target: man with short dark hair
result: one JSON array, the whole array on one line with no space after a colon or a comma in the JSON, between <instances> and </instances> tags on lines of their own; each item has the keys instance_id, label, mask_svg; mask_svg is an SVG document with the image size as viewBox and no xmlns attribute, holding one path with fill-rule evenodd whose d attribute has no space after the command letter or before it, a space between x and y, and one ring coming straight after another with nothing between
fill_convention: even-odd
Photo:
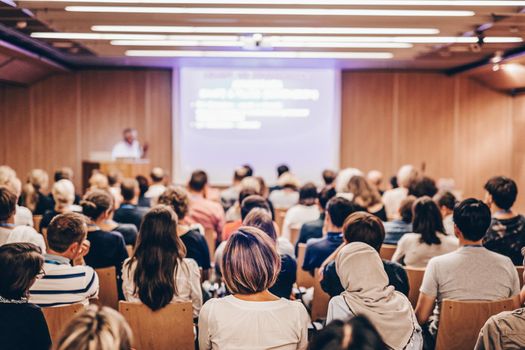
<instances>
[{"instance_id":1,"label":"man with short dark hair","mask_svg":"<svg viewBox=\"0 0 525 350\"><path fill-rule=\"evenodd\" d=\"M86 219L82 215L75 213L67 213L56 216L51 222L47 230L48 252L44 256L45 262L43 267L44 275L41 279L37 279L31 288L29 302L45 307L82 303L88 305L89 299L97 296L99 288L99 283L97 275L93 268L84 265L72 266L72 261L87 254L89 250L89 243L86 239L87 233Z\"/></svg>"},{"instance_id":2,"label":"man with short dark hair","mask_svg":"<svg viewBox=\"0 0 525 350\"><path fill-rule=\"evenodd\" d=\"M342 229L344 221L349 215L358 210L358 207L347 199L342 197L335 197L330 199L326 207L327 214L325 216L323 230L326 234L321 238L315 238L308 240L305 253L304 261L302 267L303 270L313 273L316 268L320 267L324 260L330 256L343 242Z\"/></svg>"},{"instance_id":3,"label":"man with short dark hair","mask_svg":"<svg viewBox=\"0 0 525 350\"><path fill-rule=\"evenodd\" d=\"M121 206L115 212L113 220L114 219L117 223L134 224L138 230L140 230L140 226L147 209L138 206L140 191L138 181L132 178L127 178L122 181L121 186L121 193L123 200Z\"/></svg>"},{"instance_id":4,"label":"man with short dark hair","mask_svg":"<svg viewBox=\"0 0 525 350\"><path fill-rule=\"evenodd\" d=\"M491 219L489 207L481 201L471 198L463 201L456 206L453 215L455 234L459 241L460 248L453 252L432 258L428 263L423 280L416 309L416 315L420 325L425 325L429 320L428 331L431 340L437 334L439 317L439 310L441 303L444 299L493 301L512 297L519 294L520 290L518 274L511 260L507 257L490 251L482 246L482 240L490 224Z\"/></svg>"},{"instance_id":5,"label":"man with short dark hair","mask_svg":"<svg viewBox=\"0 0 525 350\"><path fill-rule=\"evenodd\" d=\"M137 139L138 133L136 129L132 128L127 128L123 130L123 140L119 142L113 147L112 154L112 159L126 158L139 159L145 156L148 148L148 144L146 144L142 147Z\"/></svg>"},{"instance_id":6,"label":"man with short dark hair","mask_svg":"<svg viewBox=\"0 0 525 350\"><path fill-rule=\"evenodd\" d=\"M322 173L323 183L324 181L325 186L332 186L334 183L338 173L330 169L325 169Z\"/></svg>"},{"instance_id":7,"label":"man with short dark hair","mask_svg":"<svg viewBox=\"0 0 525 350\"><path fill-rule=\"evenodd\" d=\"M203 170L198 170L193 172L188 184L189 204L188 222L196 224L201 224L206 229L213 229L217 236L217 241L220 241L222 232L225 222L225 214L221 204L213 201L207 198L208 186L208 180L207 175Z\"/></svg>"},{"instance_id":8,"label":"man with short dark hair","mask_svg":"<svg viewBox=\"0 0 525 350\"><path fill-rule=\"evenodd\" d=\"M457 202L456 197L451 192L447 191L446 192L440 193L436 196L435 200L437 203L443 218L443 225L445 229L445 233L448 235L454 235L453 210Z\"/></svg>"},{"instance_id":9,"label":"man with short dark hair","mask_svg":"<svg viewBox=\"0 0 525 350\"><path fill-rule=\"evenodd\" d=\"M490 208L492 215L492 220L483 240L483 245L488 249L509 257L516 266L521 265L523 261L522 248L525 247L525 217L513 211L512 207L516 199L518 191L516 183L512 179L502 176L497 176L488 180L484 187L486 192L485 195L485 202Z\"/></svg>"},{"instance_id":10,"label":"man with short dark hair","mask_svg":"<svg viewBox=\"0 0 525 350\"><path fill-rule=\"evenodd\" d=\"M385 231L385 238L384 243L386 244L397 245L398 242L404 234L412 232L412 221L413 215L412 208L413 204L416 199L414 196L409 196L402 200L399 209L399 219L395 219L391 221L385 222L383 223Z\"/></svg>"}]
</instances>

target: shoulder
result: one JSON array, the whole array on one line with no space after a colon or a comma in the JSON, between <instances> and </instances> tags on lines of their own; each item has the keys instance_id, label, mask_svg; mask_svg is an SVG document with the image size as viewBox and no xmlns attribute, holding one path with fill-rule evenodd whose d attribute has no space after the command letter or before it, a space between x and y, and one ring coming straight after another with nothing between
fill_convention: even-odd
<instances>
[{"instance_id":1,"label":"shoulder","mask_svg":"<svg viewBox=\"0 0 525 350\"><path fill-rule=\"evenodd\" d=\"M409 243L418 242L420 238L420 235L416 233L405 233L400 239L398 243L398 245L404 243Z\"/></svg>"},{"instance_id":2,"label":"shoulder","mask_svg":"<svg viewBox=\"0 0 525 350\"><path fill-rule=\"evenodd\" d=\"M323 237L319 238L313 238L309 239L306 243L306 249L314 249L325 241L325 238Z\"/></svg>"},{"instance_id":3,"label":"shoulder","mask_svg":"<svg viewBox=\"0 0 525 350\"><path fill-rule=\"evenodd\" d=\"M191 271L189 272L199 272L199 267L197 263L194 259L188 258L184 258L183 260L182 258L181 264L186 267Z\"/></svg>"}]
</instances>

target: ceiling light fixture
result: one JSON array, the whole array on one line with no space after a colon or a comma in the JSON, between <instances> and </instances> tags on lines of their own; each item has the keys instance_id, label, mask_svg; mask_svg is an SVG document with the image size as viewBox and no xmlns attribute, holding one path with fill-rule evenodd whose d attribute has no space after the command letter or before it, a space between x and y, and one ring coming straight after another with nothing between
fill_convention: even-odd
<instances>
[{"instance_id":1,"label":"ceiling light fixture","mask_svg":"<svg viewBox=\"0 0 525 350\"><path fill-rule=\"evenodd\" d=\"M144 57L199 57L222 58L264 58L317 59L389 59L393 58L393 54L389 52L325 52L303 51L196 51L174 50L127 50L125 56Z\"/></svg>"}]
</instances>

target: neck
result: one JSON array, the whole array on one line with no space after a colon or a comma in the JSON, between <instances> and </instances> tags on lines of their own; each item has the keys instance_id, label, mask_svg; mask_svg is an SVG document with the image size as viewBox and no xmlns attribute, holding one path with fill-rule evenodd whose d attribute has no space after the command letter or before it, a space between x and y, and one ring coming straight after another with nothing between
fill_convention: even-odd
<instances>
[{"instance_id":1,"label":"neck","mask_svg":"<svg viewBox=\"0 0 525 350\"><path fill-rule=\"evenodd\" d=\"M122 202L122 204L135 205L136 205L138 201L139 200L135 198L133 199L128 201L126 200Z\"/></svg>"},{"instance_id":2,"label":"neck","mask_svg":"<svg viewBox=\"0 0 525 350\"><path fill-rule=\"evenodd\" d=\"M482 240L475 241L467 240L461 237L458 237L459 241L459 244L461 247L469 245L481 246L482 244Z\"/></svg>"},{"instance_id":3,"label":"neck","mask_svg":"<svg viewBox=\"0 0 525 350\"><path fill-rule=\"evenodd\" d=\"M204 191L195 191L190 189L189 192L190 194L195 195L196 195L204 197Z\"/></svg>"},{"instance_id":4,"label":"neck","mask_svg":"<svg viewBox=\"0 0 525 350\"><path fill-rule=\"evenodd\" d=\"M66 258L70 260L72 260L72 257L68 256L67 252L60 253L60 252L55 251L50 248L48 248L47 253L53 255L62 257Z\"/></svg>"},{"instance_id":5,"label":"neck","mask_svg":"<svg viewBox=\"0 0 525 350\"><path fill-rule=\"evenodd\" d=\"M511 208L507 210L500 208L494 204L493 205L492 212L494 217L501 219L510 218L515 216Z\"/></svg>"},{"instance_id":6,"label":"neck","mask_svg":"<svg viewBox=\"0 0 525 350\"><path fill-rule=\"evenodd\" d=\"M267 290L261 292L253 294L245 294L247 295L239 294L234 294L233 296L241 300L248 301L260 302L267 301L272 301L279 300L279 298L271 293Z\"/></svg>"}]
</instances>

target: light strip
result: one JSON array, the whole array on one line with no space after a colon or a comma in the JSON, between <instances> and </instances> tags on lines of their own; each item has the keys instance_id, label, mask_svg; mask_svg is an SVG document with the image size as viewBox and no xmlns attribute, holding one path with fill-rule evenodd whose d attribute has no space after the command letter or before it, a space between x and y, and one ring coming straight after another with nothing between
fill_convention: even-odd
<instances>
[{"instance_id":1,"label":"light strip","mask_svg":"<svg viewBox=\"0 0 525 350\"><path fill-rule=\"evenodd\" d=\"M180 4L217 5L300 5L308 6L309 5L318 5L357 6L456 6L472 6L476 7L505 6L525 6L525 1L509 0L510 1L478 0L465 0L463 1L457 0L369 0L365 1L361 0L48 0L47 2L91 3L114 3L137 4L171 4L175 5ZM23 0L22 2L40 2L43 0Z\"/></svg>"},{"instance_id":2,"label":"light strip","mask_svg":"<svg viewBox=\"0 0 525 350\"><path fill-rule=\"evenodd\" d=\"M144 26L102 25L91 26L91 30L98 32L133 32L164 33L218 33L253 34L257 33L264 34L339 34L343 35L346 34L372 34L405 35L432 35L439 34L439 30L434 28L374 28L352 27L347 28L343 27L322 27L318 28L306 27L211 27L179 26Z\"/></svg>"},{"instance_id":3,"label":"light strip","mask_svg":"<svg viewBox=\"0 0 525 350\"><path fill-rule=\"evenodd\" d=\"M239 36L235 35L175 35L153 34L131 34L109 33L74 33L52 32L33 32L30 37L45 39L59 39L82 40L203 40L232 41L239 40Z\"/></svg>"},{"instance_id":4,"label":"light strip","mask_svg":"<svg viewBox=\"0 0 525 350\"><path fill-rule=\"evenodd\" d=\"M291 42L269 42L266 46L264 39L263 41L261 47L267 47L316 48L411 48L414 46L409 43L374 43L358 42L354 43L350 42L303 42L299 41ZM251 44L249 41L198 41L156 40L115 40L110 43L116 46L180 46L227 47L243 47Z\"/></svg>"},{"instance_id":5,"label":"light strip","mask_svg":"<svg viewBox=\"0 0 525 350\"><path fill-rule=\"evenodd\" d=\"M222 58L286 58L297 59L299 58L310 59L389 59L393 58L393 54L389 52L334 52L294 51L195 51L173 50L127 50L125 56L146 57L199 57Z\"/></svg>"},{"instance_id":6,"label":"light strip","mask_svg":"<svg viewBox=\"0 0 525 350\"><path fill-rule=\"evenodd\" d=\"M383 9L379 10L369 9L351 9L295 8L227 8L183 7L142 7L120 6L67 6L64 10L72 12L122 13L186 14L229 15L289 15L312 16L404 16L433 17L463 17L474 16L476 12L470 11L422 10L389 10Z\"/></svg>"}]
</instances>

